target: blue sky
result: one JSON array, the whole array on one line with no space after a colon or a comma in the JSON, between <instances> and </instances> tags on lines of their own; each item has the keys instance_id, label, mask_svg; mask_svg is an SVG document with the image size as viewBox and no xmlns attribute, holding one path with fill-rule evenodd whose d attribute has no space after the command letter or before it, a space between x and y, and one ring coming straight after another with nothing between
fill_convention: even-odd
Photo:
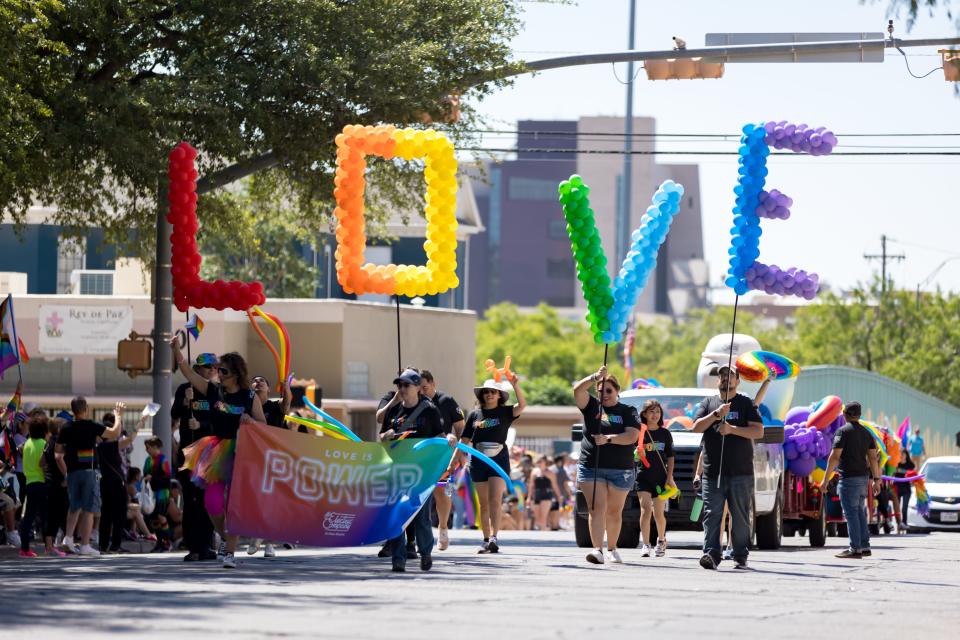
<instances>
[{"instance_id":1,"label":"blue sky","mask_svg":"<svg viewBox=\"0 0 960 640\"><path fill-rule=\"evenodd\" d=\"M907 256L888 268L898 285L912 290L946 259L960 254L956 241L960 157L821 158L781 156L771 161L767 189L777 188L794 198L793 216L787 221L765 221L760 260L814 271L834 286L845 287L869 279L880 263L865 261L863 253L879 253L882 232L892 238L887 250ZM868 145L950 147L960 151L960 137L889 139L843 137L845 133L960 133L960 101L939 70L922 81L908 76L902 55L888 48L883 64L728 64L722 80L649 82L641 69L634 87L634 115L656 117L658 133L737 133L745 122L784 120L831 128L841 139L837 151L871 150ZM886 32L887 2L863 5L853 0L807 0L803 2L676 0L656 3L639 0L636 39L639 50L670 49L673 35L684 37L690 48L703 46L707 32ZM556 70L522 78L478 105L495 128L513 128L519 119L574 119L586 115L624 115L625 109L625 64L595 66ZM517 58L532 60L568 54L626 49L629 0L581 0L573 5L524 4L526 27L513 43ZM725 271L737 157L659 156L661 162L695 162L700 165L706 254L713 284L719 284ZM895 20L898 38L955 37L956 26L942 13L933 17L922 15L911 33L906 32L905 15ZM913 72L920 75L940 65L935 47L906 49ZM960 292L960 261L949 261L928 286ZM733 138L727 142L696 142L659 148L736 151L738 144ZM487 146L512 146L513 140L488 138ZM642 203L648 195L634 194Z\"/></svg>"}]
</instances>

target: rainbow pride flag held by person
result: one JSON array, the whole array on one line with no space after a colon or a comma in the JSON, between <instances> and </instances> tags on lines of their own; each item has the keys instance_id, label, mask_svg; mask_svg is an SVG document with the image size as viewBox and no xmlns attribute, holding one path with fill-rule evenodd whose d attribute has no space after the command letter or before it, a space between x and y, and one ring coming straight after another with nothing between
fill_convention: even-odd
<instances>
[{"instance_id":1,"label":"rainbow pride flag held by person","mask_svg":"<svg viewBox=\"0 0 960 640\"><path fill-rule=\"evenodd\" d=\"M7 369L29 361L29 357L23 344L17 336L14 317L12 293L0 304L0 379L3 379L3 374Z\"/></svg>"},{"instance_id":2,"label":"rainbow pride flag held by person","mask_svg":"<svg viewBox=\"0 0 960 640\"><path fill-rule=\"evenodd\" d=\"M408 439L396 443L360 443L328 437L320 438L258 424L244 424L239 433L227 514L227 529L233 534L287 542L332 547L379 543L399 535L429 497L452 459L453 449L446 446L429 446L415 452L414 446L422 440Z\"/></svg>"},{"instance_id":3,"label":"rainbow pride flag held by person","mask_svg":"<svg viewBox=\"0 0 960 640\"><path fill-rule=\"evenodd\" d=\"M195 312L184 326L188 333L193 337L195 341L199 339L199 337L203 330L204 324L201 318L196 313Z\"/></svg>"}]
</instances>

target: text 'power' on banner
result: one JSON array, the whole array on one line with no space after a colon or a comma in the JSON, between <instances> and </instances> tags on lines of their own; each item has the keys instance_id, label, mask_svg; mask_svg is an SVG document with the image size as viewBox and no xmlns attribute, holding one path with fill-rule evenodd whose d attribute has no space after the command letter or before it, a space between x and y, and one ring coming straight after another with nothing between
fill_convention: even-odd
<instances>
[{"instance_id":1,"label":"text 'power' on banner","mask_svg":"<svg viewBox=\"0 0 960 640\"><path fill-rule=\"evenodd\" d=\"M395 444L359 443L299 433L258 424L246 424L240 429L229 500L227 526L229 533L264 539L321 546L349 546L377 543L398 536L432 491L451 460L453 450L448 447L425 447L419 451L412 450L417 440L406 440Z\"/></svg>"}]
</instances>

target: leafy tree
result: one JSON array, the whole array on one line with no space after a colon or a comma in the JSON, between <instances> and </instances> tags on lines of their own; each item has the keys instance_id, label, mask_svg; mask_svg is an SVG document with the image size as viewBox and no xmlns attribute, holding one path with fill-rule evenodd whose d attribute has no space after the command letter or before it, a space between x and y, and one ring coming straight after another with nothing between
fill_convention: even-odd
<instances>
[{"instance_id":1,"label":"leafy tree","mask_svg":"<svg viewBox=\"0 0 960 640\"><path fill-rule=\"evenodd\" d=\"M469 90L467 98L480 99L504 80L469 89L477 77L488 77L491 69L511 68L509 41L519 27L516 0L238 0L229 3L204 0L2 0L0 7L0 53L5 54L0 70L0 97L0 129L27 144L5 144L0 152L0 208L6 218L22 225L26 209L35 201L57 205L53 221L71 228L103 227L112 239L150 258L158 176L164 171L167 151L182 139L198 146L201 189L208 191L265 168L277 167L281 183L307 226L318 229L330 220L335 135L348 123L420 124L425 114L439 120L450 108L449 94ZM407 188L418 167L382 161L374 169L389 176L373 195L372 216L383 215L386 206L415 192ZM224 225L228 211L201 198L201 224ZM460 123L447 128L456 137L474 125L475 114L466 102Z\"/></svg>"},{"instance_id":2,"label":"leafy tree","mask_svg":"<svg viewBox=\"0 0 960 640\"><path fill-rule=\"evenodd\" d=\"M282 190L277 188L278 172L268 171L243 180L240 188L219 194L215 203L229 212L229 228L219 228L215 225L206 228L200 239L204 261L201 266L201 275L208 280L223 279L260 280L268 297L313 297L319 271L306 262L296 250L296 244L309 243L311 239L300 224L295 213L284 199Z\"/></svg>"}]
</instances>

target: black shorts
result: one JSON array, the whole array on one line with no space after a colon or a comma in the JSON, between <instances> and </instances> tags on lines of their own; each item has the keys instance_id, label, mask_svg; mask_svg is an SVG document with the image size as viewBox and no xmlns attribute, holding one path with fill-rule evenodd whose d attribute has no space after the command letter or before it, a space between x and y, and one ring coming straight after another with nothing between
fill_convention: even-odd
<instances>
[{"instance_id":1,"label":"black shorts","mask_svg":"<svg viewBox=\"0 0 960 640\"><path fill-rule=\"evenodd\" d=\"M501 477L498 473L486 463L472 457L470 464L470 477L473 482L486 482L492 477ZM502 450L496 455L491 457L509 476L510 468L509 453L505 445ZM507 487L508 491L512 488Z\"/></svg>"},{"instance_id":2,"label":"black shorts","mask_svg":"<svg viewBox=\"0 0 960 640\"><path fill-rule=\"evenodd\" d=\"M666 480L665 476L661 478L653 477L643 474L638 474L636 485L636 491L641 492L646 492L650 493L655 497L658 495L657 486L661 487L661 490L665 488Z\"/></svg>"},{"instance_id":3,"label":"black shorts","mask_svg":"<svg viewBox=\"0 0 960 640\"><path fill-rule=\"evenodd\" d=\"M534 495L534 503L536 504L547 501L555 502L554 494L552 490L546 489L548 490L535 490Z\"/></svg>"}]
</instances>

